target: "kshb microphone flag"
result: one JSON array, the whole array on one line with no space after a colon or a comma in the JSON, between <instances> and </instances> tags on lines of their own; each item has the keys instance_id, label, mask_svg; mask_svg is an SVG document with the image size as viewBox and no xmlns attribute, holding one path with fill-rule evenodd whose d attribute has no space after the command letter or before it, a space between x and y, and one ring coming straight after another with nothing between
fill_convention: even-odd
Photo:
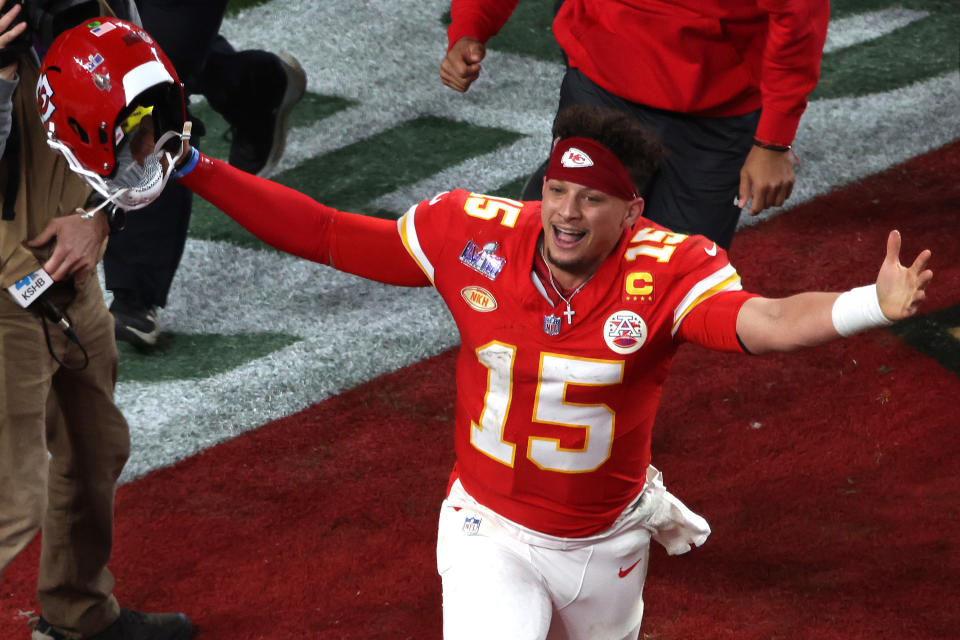
<instances>
[{"instance_id":1,"label":"kshb microphone flag","mask_svg":"<svg viewBox=\"0 0 960 640\"><path fill-rule=\"evenodd\" d=\"M45 270L41 268L23 278L6 289L22 308L26 308L53 284L53 280Z\"/></svg>"}]
</instances>

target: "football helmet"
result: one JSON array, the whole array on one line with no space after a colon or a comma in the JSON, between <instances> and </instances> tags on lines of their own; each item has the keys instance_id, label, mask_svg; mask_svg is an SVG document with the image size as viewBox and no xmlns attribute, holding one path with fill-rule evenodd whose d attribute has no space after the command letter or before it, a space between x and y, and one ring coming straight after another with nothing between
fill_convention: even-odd
<instances>
[{"instance_id":1,"label":"football helmet","mask_svg":"<svg viewBox=\"0 0 960 640\"><path fill-rule=\"evenodd\" d=\"M101 206L111 203L125 210L141 209L159 196L182 154L182 140L189 138L190 123L185 121L186 110L182 85L170 61L151 37L137 25L115 18L101 17L64 31L56 38L44 58L36 90L37 103L48 137L48 145L63 155L71 168L106 200Z\"/></svg>"}]
</instances>

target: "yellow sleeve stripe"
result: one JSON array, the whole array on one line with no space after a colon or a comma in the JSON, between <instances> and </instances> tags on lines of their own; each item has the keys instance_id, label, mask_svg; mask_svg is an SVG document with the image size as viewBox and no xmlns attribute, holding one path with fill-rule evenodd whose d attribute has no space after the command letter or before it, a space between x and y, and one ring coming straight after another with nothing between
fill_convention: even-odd
<instances>
[{"instance_id":1,"label":"yellow sleeve stripe","mask_svg":"<svg viewBox=\"0 0 960 640\"><path fill-rule=\"evenodd\" d=\"M686 315L705 300L719 293L726 291L737 291L742 290L740 277L732 265L729 264L695 284L676 308L674 314L674 321L671 335L675 335Z\"/></svg>"},{"instance_id":2,"label":"yellow sleeve stripe","mask_svg":"<svg viewBox=\"0 0 960 640\"><path fill-rule=\"evenodd\" d=\"M423 251L416 232L415 221L415 213L418 203L409 208L405 214L398 219L397 223L400 236L405 248L431 282L434 285L434 268Z\"/></svg>"}]
</instances>

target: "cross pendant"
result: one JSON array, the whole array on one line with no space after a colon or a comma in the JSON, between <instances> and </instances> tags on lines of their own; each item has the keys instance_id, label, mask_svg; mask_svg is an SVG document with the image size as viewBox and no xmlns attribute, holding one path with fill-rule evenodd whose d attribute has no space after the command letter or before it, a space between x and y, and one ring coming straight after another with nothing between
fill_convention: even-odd
<instances>
[{"instance_id":1,"label":"cross pendant","mask_svg":"<svg viewBox=\"0 0 960 640\"><path fill-rule=\"evenodd\" d=\"M567 304L567 310L561 313L567 317L568 324L572 325L572 318L575 313L569 304Z\"/></svg>"}]
</instances>

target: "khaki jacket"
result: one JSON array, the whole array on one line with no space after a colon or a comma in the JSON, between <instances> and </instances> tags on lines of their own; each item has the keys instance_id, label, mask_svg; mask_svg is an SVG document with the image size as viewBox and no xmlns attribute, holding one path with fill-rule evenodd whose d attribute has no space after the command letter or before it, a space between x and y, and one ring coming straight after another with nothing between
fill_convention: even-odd
<instances>
[{"instance_id":1,"label":"khaki jacket","mask_svg":"<svg viewBox=\"0 0 960 640\"><path fill-rule=\"evenodd\" d=\"M70 170L65 159L46 144L46 134L41 121L35 95L39 71L33 55L23 55L19 63L19 83L13 95L14 126L19 128L19 152L14 160L20 163L20 182L15 203L13 220L0 220L0 288L5 289L42 266L52 253L56 240L36 249L27 247L24 242L37 236L53 218L73 214L76 209L84 205L91 191L84 181ZM0 210L7 188L9 154L5 153L0 162ZM102 0L100 4L104 15L115 15Z\"/></svg>"},{"instance_id":2,"label":"khaki jacket","mask_svg":"<svg viewBox=\"0 0 960 640\"><path fill-rule=\"evenodd\" d=\"M91 189L70 170L65 159L46 144L46 134L40 119L35 97L35 90L39 70L29 56L22 56L19 68L20 82L13 96L14 126L19 128L20 150L13 160L20 163L20 183L15 203L13 220L0 220L0 288L6 288L30 273L40 268L53 251L54 242L35 250L23 244L39 234L53 218L74 213L75 209L83 206ZM9 173L7 163L11 161L7 153L0 162L0 205L6 192Z\"/></svg>"}]
</instances>

